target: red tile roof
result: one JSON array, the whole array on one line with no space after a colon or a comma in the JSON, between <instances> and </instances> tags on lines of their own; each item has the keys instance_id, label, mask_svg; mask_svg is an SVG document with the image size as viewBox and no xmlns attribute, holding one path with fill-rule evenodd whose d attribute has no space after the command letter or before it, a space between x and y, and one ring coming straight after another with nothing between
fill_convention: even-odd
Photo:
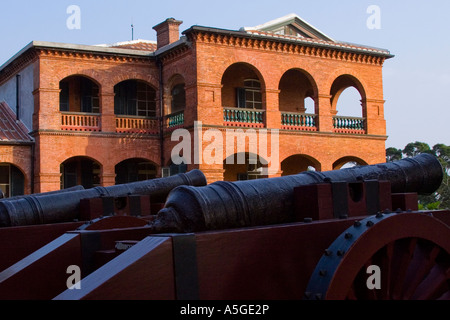
<instances>
[{"instance_id":1,"label":"red tile roof","mask_svg":"<svg viewBox=\"0 0 450 320\"><path fill-rule=\"evenodd\" d=\"M0 141L19 142L32 142L33 140L28 133L29 131L26 127L20 120L16 120L16 115L8 105L4 102L0 102Z\"/></svg>"},{"instance_id":2,"label":"red tile roof","mask_svg":"<svg viewBox=\"0 0 450 320\"><path fill-rule=\"evenodd\" d=\"M355 44L345 42L335 41L327 41L320 39L316 39L287 35L282 35L271 32L262 31L258 30L246 30L247 34L252 34L281 39L285 39L299 42L308 43L319 45L331 46L336 47L343 49L354 49L362 51L366 51L368 53L389 54L389 51L385 49L377 48Z\"/></svg>"},{"instance_id":3,"label":"red tile roof","mask_svg":"<svg viewBox=\"0 0 450 320\"><path fill-rule=\"evenodd\" d=\"M157 46L156 42L142 41L139 42L135 41L131 41L129 42L119 43L111 46L111 48L131 49L136 50L145 51L149 51L153 52L157 50Z\"/></svg>"}]
</instances>

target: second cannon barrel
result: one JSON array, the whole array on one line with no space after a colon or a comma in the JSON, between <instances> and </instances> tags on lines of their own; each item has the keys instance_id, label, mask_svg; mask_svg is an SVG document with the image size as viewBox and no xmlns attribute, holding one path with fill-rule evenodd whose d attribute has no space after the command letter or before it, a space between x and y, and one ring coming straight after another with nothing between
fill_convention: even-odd
<instances>
[{"instance_id":1,"label":"second cannon barrel","mask_svg":"<svg viewBox=\"0 0 450 320\"><path fill-rule=\"evenodd\" d=\"M32 195L26 196L16 199L0 201L0 227L18 226L53 223L73 221L79 217L80 200L105 196L108 197L123 197L134 194L141 195L150 195L152 199L156 199L163 202L171 190L178 186L184 185L197 186L203 186L207 184L205 175L199 170L193 170L187 173L184 173L169 177L136 182L106 187L97 187L89 189L67 192L53 193L45 195Z\"/></svg>"}]
</instances>

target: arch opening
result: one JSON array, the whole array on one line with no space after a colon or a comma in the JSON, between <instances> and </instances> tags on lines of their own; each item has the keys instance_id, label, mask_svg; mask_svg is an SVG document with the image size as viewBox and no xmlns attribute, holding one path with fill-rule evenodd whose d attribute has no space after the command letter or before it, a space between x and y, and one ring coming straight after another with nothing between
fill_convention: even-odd
<instances>
[{"instance_id":1,"label":"arch opening","mask_svg":"<svg viewBox=\"0 0 450 320\"><path fill-rule=\"evenodd\" d=\"M59 86L60 91L59 98L59 105L60 111L65 112L90 113L100 113L99 90L99 86L94 81L84 76L74 75L66 78L60 81Z\"/></svg>"},{"instance_id":2,"label":"arch opening","mask_svg":"<svg viewBox=\"0 0 450 320\"><path fill-rule=\"evenodd\" d=\"M287 112L306 113L313 114L317 113L316 106L317 87L311 76L302 70L290 69L284 73L280 80L279 87L280 92L279 95L279 110L283 112Z\"/></svg>"},{"instance_id":3,"label":"arch opening","mask_svg":"<svg viewBox=\"0 0 450 320\"><path fill-rule=\"evenodd\" d=\"M60 166L61 179L60 181L61 185L61 189L65 189L79 185L82 185L86 189L96 187L101 185L101 170L102 168L100 163L87 157L80 156L71 158L63 162Z\"/></svg>"},{"instance_id":4,"label":"arch opening","mask_svg":"<svg viewBox=\"0 0 450 320\"><path fill-rule=\"evenodd\" d=\"M321 171L321 163L312 157L306 155L300 154L296 154L298 155L293 155L287 158L281 162L281 166L282 176L293 175L298 174L302 172L309 171Z\"/></svg>"},{"instance_id":5,"label":"arch opening","mask_svg":"<svg viewBox=\"0 0 450 320\"><path fill-rule=\"evenodd\" d=\"M156 178L157 174L157 166L152 162L144 159L136 158L131 158L133 159L128 159L121 162L115 166L115 175L116 173L115 183L116 185L128 183L133 182L149 180Z\"/></svg>"},{"instance_id":6,"label":"arch opening","mask_svg":"<svg viewBox=\"0 0 450 320\"><path fill-rule=\"evenodd\" d=\"M266 178L268 177L267 169L268 167L268 163L266 160L255 154L247 152L243 153L236 153L226 158L223 163L224 175L224 181L229 181L252 180Z\"/></svg>"},{"instance_id":7,"label":"arch opening","mask_svg":"<svg viewBox=\"0 0 450 320\"><path fill-rule=\"evenodd\" d=\"M156 117L156 90L145 82L144 81L131 79L132 80L125 80L114 86L114 110L116 115L120 115L144 117L149 117L153 118Z\"/></svg>"},{"instance_id":8,"label":"arch opening","mask_svg":"<svg viewBox=\"0 0 450 320\"><path fill-rule=\"evenodd\" d=\"M265 109L263 93L264 85L263 79L256 68L246 63L235 63L227 68L222 77L222 88L221 92L222 100L222 106L226 108L261 109Z\"/></svg>"},{"instance_id":9,"label":"arch opening","mask_svg":"<svg viewBox=\"0 0 450 320\"><path fill-rule=\"evenodd\" d=\"M339 159L333 163L333 170L336 170L350 168L357 166L362 166L367 165L369 164L365 161L357 157L352 156L348 156Z\"/></svg>"},{"instance_id":10,"label":"arch opening","mask_svg":"<svg viewBox=\"0 0 450 320\"><path fill-rule=\"evenodd\" d=\"M330 93L332 110L339 116L364 117L366 116L365 104L366 96L364 88L358 79L350 75L341 75L333 82Z\"/></svg>"},{"instance_id":11,"label":"arch opening","mask_svg":"<svg viewBox=\"0 0 450 320\"><path fill-rule=\"evenodd\" d=\"M24 195L25 191L25 176L19 168L14 165L7 163L0 163L0 190L2 193L3 198L7 198Z\"/></svg>"}]
</instances>

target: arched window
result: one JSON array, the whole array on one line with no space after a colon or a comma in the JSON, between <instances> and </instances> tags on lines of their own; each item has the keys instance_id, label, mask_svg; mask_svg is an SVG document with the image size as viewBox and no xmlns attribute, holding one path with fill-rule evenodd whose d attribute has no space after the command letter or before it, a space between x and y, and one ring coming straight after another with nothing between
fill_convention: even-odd
<instances>
[{"instance_id":1,"label":"arched window","mask_svg":"<svg viewBox=\"0 0 450 320\"><path fill-rule=\"evenodd\" d=\"M100 186L101 181L100 177L101 171L101 165L97 162L85 157L75 157L65 161L60 167L61 179L61 189L65 189L79 185L82 185L86 190L93 187Z\"/></svg>"},{"instance_id":2,"label":"arched window","mask_svg":"<svg viewBox=\"0 0 450 320\"><path fill-rule=\"evenodd\" d=\"M263 103L264 87L264 80L259 71L254 66L244 63L239 62L231 65L225 70L221 81L222 87L221 91L222 107L227 108L233 108L264 109L265 107Z\"/></svg>"},{"instance_id":3,"label":"arched window","mask_svg":"<svg viewBox=\"0 0 450 320\"><path fill-rule=\"evenodd\" d=\"M24 194L24 176L18 168L13 165L2 163L4 164L0 164L0 189L6 199L7 198L15 196L19 196Z\"/></svg>"},{"instance_id":4,"label":"arched window","mask_svg":"<svg viewBox=\"0 0 450 320\"><path fill-rule=\"evenodd\" d=\"M60 95L60 111L90 113L100 113L99 98L99 87L94 82L87 78L82 76L71 76L64 79L59 83Z\"/></svg>"},{"instance_id":5,"label":"arched window","mask_svg":"<svg viewBox=\"0 0 450 320\"><path fill-rule=\"evenodd\" d=\"M186 105L186 98L185 87L184 83L181 83L174 86L171 91L171 113L175 113L184 110Z\"/></svg>"},{"instance_id":6,"label":"arched window","mask_svg":"<svg viewBox=\"0 0 450 320\"><path fill-rule=\"evenodd\" d=\"M116 115L123 115L145 117L156 117L156 90L144 82L136 80L127 80L117 84L114 88L115 95L114 100L114 109Z\"/></svg>"},{"instance_id":7,"label":"arched window","mask_svg":"<svg viewBox=\"0 0 450 320\"><path fill-rule=\"evenodd\" d=\"M156 178L156 167L153 163L143 159L128 159L120 163L115 167L116 179L116 184L121 184L133 182L138 181L142 181Z\"/></svg>"}]
</instances>

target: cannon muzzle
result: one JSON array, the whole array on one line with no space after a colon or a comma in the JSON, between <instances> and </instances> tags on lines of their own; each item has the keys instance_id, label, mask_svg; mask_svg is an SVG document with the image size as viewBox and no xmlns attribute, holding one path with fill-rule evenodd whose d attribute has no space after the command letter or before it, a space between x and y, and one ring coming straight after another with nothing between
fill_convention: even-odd
<instances>
[{"instance_id":1,"label":"cannon muzzle","mask_svg":"<svg viewBox=\"0 0 450 320\"><path fill-rule=\"evenodd\" d=\"M169 194L165 207L158 214L157 219L153 221L154 232L190 232L206 230L213 230L293 222L294 210L294 188L300 186L327 182L346 182L351 183L366 180L390 181L392 193L401 193L416 192L420 194L429 194L437 190L443 180L443 169L437 158L429 154L422 154L416 157L404 159L394 162L323 172L308 171L295 175L280 177L245 181L229 182L220 181L201 187L180 186L176 188Z\"/></svg>"},{"instance_id":2,"label":"cannon muzzle","mask_svg":"<svg viewBox=\"0 0 450 320\"><path fill-rule=\"evenodd\" d=\"M178 186L184 185L195 186L203 186L207 184L206 178L200 170L192 170L190 172L169 177L129 183L107 187L96 187L91 189L35 195L31 195L9 200L7 199L0 201L0 227L19 226L41 224L64 222L70 222L76 220L79 216L80 200L105 196L108 197L124 197L130 195L150 195L152 199L163 202L171 190Z\"/></svg>"}]
</instances>

